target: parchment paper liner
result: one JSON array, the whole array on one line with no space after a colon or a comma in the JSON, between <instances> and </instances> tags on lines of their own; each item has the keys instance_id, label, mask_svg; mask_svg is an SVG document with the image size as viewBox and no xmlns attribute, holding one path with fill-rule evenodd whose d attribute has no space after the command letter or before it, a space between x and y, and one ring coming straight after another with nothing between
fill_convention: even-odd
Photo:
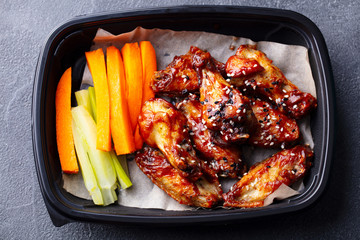
<instances>
[{"instance_id":1,"label":"parchment paper liner","mask_svg":"<svg viewBox=\"0 0 360 240\"><path fill-rule=\"evenodd\" d=\"M308 52L305 47L292 45L288 45L265 41L256 43L249 39L239 37L203 32L196 32L176 31L156 29L146 29L139 27L130 32L115 36L103 29L99 29L93 41L92 49L102 48L106 53L106 47L113 45L120 49L127 42L136 42L144 40L150 40L156 50L158 69L163 69L173 60L174 56L187 53L191 45L193 45L209 51L214 58L222 62L226 62L227 58L234 54L238 46L242 44L257 44L259 50L263 51L272 60L274 64L280 68L288 79L298 86L300 90L310 93L316 97L316 90L308 58ZM123 206L145 208L154 208L168 210L194 210L195 208L190 207L180 204L151 182L141 171L136 165L134 161L129 161L130 174L133 185L130 189L120 190L118 203ZM91 199L84 185L81 174L73 175L63 174L63 188L70 193L78 197L86 199ZM247 147L249 148L244 148L244 157L249 166L268 157L281 149L264 149ZM297 194L302 190L304 184L296 184L299 186L294 189L283 185L265 200L265 205L271 204L274 199L284 199ZM303 144L309 144L312 149L314 145L310 129L310 118L306 117L298 122L303 139ZM88 68L86 67L84 72L83 81L83 86L92 85L92 78ZM235 180L224 180L222 184L225 193L236 181Z\"/></svg>"}]
</instances>

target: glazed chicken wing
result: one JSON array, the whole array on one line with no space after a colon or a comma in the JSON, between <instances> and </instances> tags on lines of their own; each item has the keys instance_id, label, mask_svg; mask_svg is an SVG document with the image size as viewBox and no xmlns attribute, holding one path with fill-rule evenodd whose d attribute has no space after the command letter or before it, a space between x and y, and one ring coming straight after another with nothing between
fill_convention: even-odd
<instances>
[{"instance_id":1,"label":"glazed chicken wing","mask_svg":"<svg viewBox=\"0 0 360 240\"><path fill-rule=\"evenodd\" d=\"M280 146L284 147L290 143L296 141L299 137L299 128L297 124L296 120L292 119L281 113L278 109L267 102L259 99L251 99L251 107L256 119L256 123L252 124L251 134L248 143L258 146L263 147L276 147Z\"/></svg>"},{"instance_id":2,"label":"glazed chicken wing","mask_svg":"<svg viewBox=\"0 0 360 240\"><path fill-rule=\"evenodd\" d=\"M170 103L165 100L158 98L153 98L144 103L142 110L139 116L139 123L141 136L149 146L159 148L169 161L171 165L180 170L182 175L196 181L202 174L200 163L192 146L187 127L187 120L185 116Z\"/></svg>"},{"instance_id":3,"label":"glazed chicken wing","mask_svg":"<svg viewBox=\"0 0 360 240\"><path fill-rule=\"evenodd\" d=\"M263 206L265 199L272 193L279 188L281 184L290 185L302 178L310 167L313 153L308 147L300 146L300 145L291 149L282 151L275 154L271 157L258 164L251 167L248 173L233 186L229 192L223 195L225 207L233 207L250 208Z\"/></svg>"},{"instance_id":4,"label":"glazed chicken wing","mask_svg":"<svg viewBox=\"0 0 360 240\"><path fill-rule=\"evenodd\" d=\"M226 82L219 72L204 69L203 72L203 77L200 92L200 100L202 104L202 117L207 127L212 130L218 131L220 134L219 136L223 142L227 143L243 141L250 137L244 124L249 116L251 117L251 112L249 99L243 95L236 89Z\"/></svg>"},{"instance_id":5,"label":"glazed chicken wing","mask_svg":"<svg viewBox=\"0 0 360 240\"><path fill-rule=\"evenodd\" d=\"M305 115L311 110L317 106L317 101L311 94L300 91L297 86L296 86L284 76L280 69L273 65L271 60L262 52L256 49L256 45L241 45L238 49L235 56L229 58L226 64L226 72L229 77L231 77L231 83L244 91L254 92L263 96L276 104L283 113L295 119L299 119Z\"/></svg>"},{"instance_id":6,"label":"glazed chicken wing","mask_svg":"<svg viewBox=\"0 0 360 240\"><path fill-rule=\"evenodd\" d=\"M209 208L215 206L218 202L222 200L222 190L219 181L210 182L204 177L200 177L197 181L193 182L183 176L178 169L174 168L160 151L146 146L142 151L137 153L135 160L138 166L151 180L155 184L170 196L181 204L198 207Z\"/></svg>"},{"instance_id":7,"label":"glazed chicken wing","mask_svg":"<svg viewBox=\"0 0 360 240\"><path fill-rule=\"evenodd\" d=\"M173 61L167 66L165 70L157 71L153 76L151 84L152 89L157 93L164 94L170 96L177 96L186 94L189 92L198 92L201 84L201 79L202 69L206 68L223 72L225 71L225 65L211 57L210 53L204 51L196 47L192 46L187 54L179 56L175 56Z\"/></svg>"},{"instance_id":8,"label":"glazed chicken wing","mask_svg":"<svg viewBox=\"0 0 360 240\"><path fill-rule=\"evenodd\" d=\"M181 110L187 118L191 138L195 146L196 150L198 150L203 158L207 160L206 162L216 173L222 177L227 177L234 178L242 176L245 170L245 166L241 158L241 153L238 147L232 146L220 146L213 142L212 131L207 128L204 121L201 116L202 110L202 106L196 95L192 94L189 97L177 104L177 108Z\"/></svg>"}]
</instances>

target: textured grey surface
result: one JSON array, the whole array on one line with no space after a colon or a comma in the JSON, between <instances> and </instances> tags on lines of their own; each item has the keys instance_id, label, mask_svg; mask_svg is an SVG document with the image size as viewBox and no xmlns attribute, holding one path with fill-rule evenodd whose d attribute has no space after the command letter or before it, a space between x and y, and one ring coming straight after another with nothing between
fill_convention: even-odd
<instances>
[{"instance_id":1,"label":"textured grey surface","mask_svg":"<svg viewBox=\"0 0 360 240\"><path fill-rule=\"evenodd\" d=\"M288 239L294 238L309 239L359 238L359 230L360 198L358 193L360 184L359 141L360 133L359 129L360 119L357 105L360 101L360 62L359 58L360 16L360 5L357 0L333 1L310 0L278 1L255 0L247 1L224 0L202 1L190 0L186 1L154 0L149 3L145 1L62 1L52 2L44 0L25 1L15 0L0 0L0 157L0 239L146 239L170 238L174 239L197 238L244 238L261 239L265 238ZM185 4L214 4L271 7L297 11L311 19L321 30L327 43L333 68L337 103L337 141L330 179L326 191L313 207L295 215L228 226L172 228L147 228L105 225L88 223L72 223L59 228L54 227L46 210L40 191L35 171L31 135L31 103L33 78L40 47L46 40L51 31L65 21L77 15L160 6L182 5Z\"/></svg>"}]
</instances>

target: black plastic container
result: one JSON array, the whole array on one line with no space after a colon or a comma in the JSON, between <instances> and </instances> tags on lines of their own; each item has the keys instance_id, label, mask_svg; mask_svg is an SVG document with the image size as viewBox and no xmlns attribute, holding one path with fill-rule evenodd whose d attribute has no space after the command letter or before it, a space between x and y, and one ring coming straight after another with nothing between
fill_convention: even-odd
<instances>
[{"instance_id":1,"label":"black plastic container","mask_svg":"<svg viewBox=\"0 0 360 240\"><path fill-rule=\"evenodd\" d=\"M55 226L60 226L73 221L88 221L139 224L183 224L206 223L223 223L235 220L241 220L297 211L309 206L321 195L328 179L334 141L334 101L332 72L326 44L321 33L314 23L302 15L291 11L261 8L226 6L179 6L181 7L163 8L77 17L61 26L52 33L41 51L35 77L33 92L32 119L33 143L36 169L41 189L47 208ZM302 194L276 203L266 207L254 209L236 209L230 210L224 209L185 211L166 211L162 210L133 208L116 205L101 207L93 205L91 201L80 199L69 194L61 188L61 171L56 143L55 124L55 93L57 84L63 72L71 66L75 69L81 68L82 64L78 61L89 48L98 28L102 28L114 34L118 34L132 30L138 26L146 28L159 28L175 30L202 31L245 37L257 41L272 41L287 44L302 45L309 49L309 56L311 67L317 90L318 108L312 115L311 126L315 144L314 150L315 154L314 164L305 180L305 190ZM73 78L78 80L81 70L74 71Z\"/></svg>"}]
</instances>

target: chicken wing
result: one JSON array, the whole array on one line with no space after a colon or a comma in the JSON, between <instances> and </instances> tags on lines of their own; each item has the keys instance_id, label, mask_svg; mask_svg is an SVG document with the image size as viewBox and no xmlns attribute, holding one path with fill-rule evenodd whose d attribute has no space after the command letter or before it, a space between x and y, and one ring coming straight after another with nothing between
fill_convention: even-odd
<instances>
[{"instance_id":1,"label":"chicken wing","mask_svg":"<svg viewBox=\"0 0 360 240\"><path fill-rule=\"evenodd\" d=\"M256 123L252 124L251 134L248 143L258 146L263 147L276 147L280 146L284 147L290 143L296 141L299 137L299 128L297 124L296 120L292 119L281 113L278 109L267 102L259 99L251 99L251 107L256 119Z\"/></svg>"},{"instance_id":2,"label":"chicken wing","mask_svg":"<svg viewBox=\"0 0 360 240\"><path fill-rule=\"evenodd\" d=\"M317 106L316 98L311 95L311 94L300 91L297 86L296 86L284 76L280 69L273 65L271 60L262 52L256 49L256 45L241 45L238 49L235 56L230 57L227 62L225 68L227 75L231 78L230 82L237 87L242 89L243 91L254 92L263 96L276 104L283 113L295 119L299 119L305 115L311 110Z\"/></svg>"},{"instance_id":3,"label":"chicken wing","mask_svg":"<svg viewBox=\"0 0 360 240\"><path fill-rule=\"evenodd\" d=\"M206 159L206 163L219 175L222 177L227 177L234 178L242 176L245 170L245 166L241 158L241 153L238 147L232 146L220 146L213 141L212 131L207 128L204 121L201 117L202 110L202 106L197 96L192 93L189 97L177 104L177 108L181 110L187 118L190 131L191 138L195 146L195 149L199 151L202 158Z\"/></svg>"},{"instance_id":4,"label":"chicken wing","mask_svg":"<svg viewBox=\"0 0 360 240\"><path fill-rule=\"evenodd\" d=\"M219 136L223 142L228 143L246 140L249 136L248 131L245 126L246 118L251 117L251 111L249 99L243 95L236 89L235 89L228 83L224 79L219 72L204 69L202 82L200 90L200 99L202 106L202 117L205 122L205 124L209 129L220 132Z\"/></svg>"},{"instance_id":5,"label":"chicken wing","mask_svg":"<svg viewBox=\"0 0 360 240\"><path fill-rule=\"evenodd\" d=\"M222 200L222 190L219 181L217 180L211 183L204 177L200 177L197 181L193 182L183 176L178 169L174 168L160 151L146 146L142 151L137 153L135 160L138 166L151 180L155 184L170 196L181 204L184 204L197 207L210 208L216 205L220 201Z\"/></svg>"},{"instance_id":6,"label":"chicken wing","mask_svg":"<svg viewBox=\"0 0 360 240\"><path fill-rule=\"evenodd\" d=\"M191 144L187 127L187 120L185 116L170 103L163 99L157 98L153 98L144 103L142 110L139 116L139 123L141 136L149 146L159 148L169 161L171 165L180 170L182 175L196 181L202 174L201 171L201 165L199 160L196 156L196 153Z\"/></svg>"},{"instance_id":7,"label":"chicken wing","mask_svg":"<svg viewBox=\"0 0 360 240\"><path fill-rule=\"evenodd\" d=\"M250 168L249 172L245 175L232 187L230 191L223 195L225 207L233 207L250 208L263 206L264 202L266 198L283 184L290 185L302 178L310 167L313 153L308 147L300 146L300 145L288 150L284 150L273 155L273 156Z\"/></svg>"},{"instance_id":8,"label":"chicken wing","mask_svg":"<svg viewBox=\"0 0 360 240\"><path fill-rule=\"evenodd\" d=\"M198 92L201 84L201 79L202 69L206 68L223 72L225 72L225 65L211 57L210 53L204 51L196 47L192 46L187 54L179 56L175 56L173 61L167 66L165 70L158 71L154 74L151 82L151 86L153 90L157 93L164 94L170 96L175 96L184 95L190 92Z\"/></svg>"}]
</instances>

